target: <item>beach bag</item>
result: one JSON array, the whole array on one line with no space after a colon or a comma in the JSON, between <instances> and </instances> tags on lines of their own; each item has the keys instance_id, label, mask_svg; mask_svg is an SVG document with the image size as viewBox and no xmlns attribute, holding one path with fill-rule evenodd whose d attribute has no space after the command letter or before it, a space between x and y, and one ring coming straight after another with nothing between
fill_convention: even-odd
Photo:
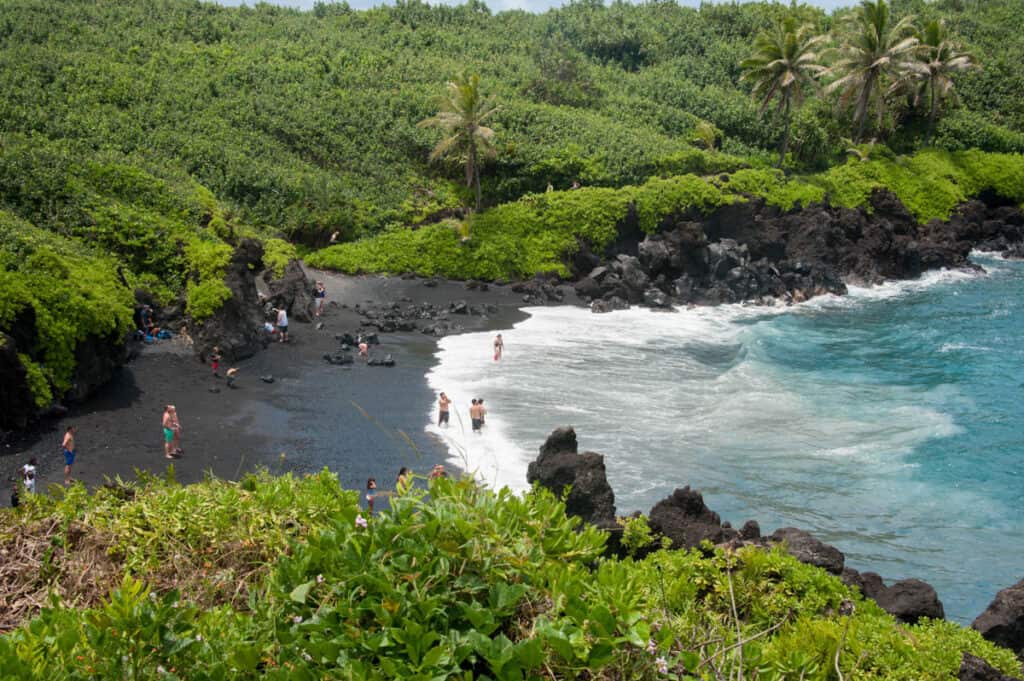
<instances>
[{"instance_id":1,"label":"beach bag","mask_svg":"<svg viewBox=\"0 0 1024 681\"><path fill-rule=\"evenodd\" d=\"M150 344L154 343L154 339L152 335L147 334L144 339L144 343Z\"/></svg>"},{"instance_id":2,"label":"beach bag","mask_svg":"<svg viewBox=\"0 0 1024 681\"><path fill-rule=\"evenodd\" d=\"M159 339L168 339L172 338L172 333L165 329L163 329L158 332L157 337Z\"/></svg>"}]
</instances>

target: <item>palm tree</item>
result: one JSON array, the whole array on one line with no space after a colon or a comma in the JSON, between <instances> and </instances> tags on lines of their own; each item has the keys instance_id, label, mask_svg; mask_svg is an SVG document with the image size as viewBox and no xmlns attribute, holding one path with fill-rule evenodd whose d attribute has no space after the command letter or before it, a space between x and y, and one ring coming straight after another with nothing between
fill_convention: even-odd
<instances>
[{"instance_id":1,"label":"palm tree","mask_svg":"<svg viewBox=\"0 0 1024 681\"><path fill-rule=\"evenodd\" d=\"M839 49L839 58L829 71L839 77L826 88L826 92L842 91L842 101L855 101L853 115L856 128L855 141L863 140L865 123L873 98L880 128L884 119L886 90L886 80L899 80L905 72L920 69L913 59L919 40L913 36L913 18L908 16L894 23L887 0L862 0L853 17L844 43Z\"/></svg>"},{"instance_id":2,"label":"palm tree","mask_svg":"<svg viewBox=\"0 0 1024 681\"><path fill-rule=\"evenodd\" d=\"M813 26L806 24L797 28L795 20L791 18L777 25L773 31L760 33L755 40L753 54L739 65L744 71L740 80L753 82L752 94L761 102L761 111L765 112L774 99L778 98L778 108L784 119L784 129L780 144L779 167L783 164L789 143L791 114L791 108L801 105L805 88L814 87L814 78L826 70L818 61L819 56L815 49L826 40L826 36L813 36Z\"/></svg>"},{"instance_id":3,"label":"palm tree","mask_svg":"<svg viewBox=\"0 0 1024 681\"><path fill-rule=\"evenodd\" d=\"M928 98L929 116L926 144L930 142L943 100L955 98L953 74L980 67L972 54L962 51L958 44L950 40L944 20L933 20L926 25L919 36L919 48L917 52L917 60L923 68L915 74L914 82L917 86L914 93L915 104Z\"/></svg>"},{"instance_id":4,"label":"palm tree","mask_svg":"<svg viewBox=\"0 0 1024 681\"><path fill-rule=\"evenodd\" d=\"M493 156L492 140L495 132L482 124L499 109L490 99L482 97L478 74L463 74L447 83L447 93L440 100L438 114L419 122L419 127L440 127L446 136L435 146L429 157L431 161L454 155L465 162L466 187L475 187L477 211L481 208L480 168L480 156Z\"/></svg>"}]
</instances>

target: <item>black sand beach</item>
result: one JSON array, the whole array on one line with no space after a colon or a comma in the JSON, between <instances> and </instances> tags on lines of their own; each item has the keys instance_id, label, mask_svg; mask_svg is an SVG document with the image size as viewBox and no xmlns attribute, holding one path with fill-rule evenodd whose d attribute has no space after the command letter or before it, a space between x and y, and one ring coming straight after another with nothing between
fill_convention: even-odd
<instances>
[{"instance_id":1,"label":"black sand beach","mask_svg":"<svg viewBox=\"0 0 1024 681\"><path fill-rule=\"evenodd\" d=\"M272 343L264 352L235 364L240 370L236 389L229 389L178 338L147 347L93 398L71 407L66 417L46 420L9 440L0 456L0 476L8 480L32 456L39 458L39 490L62 483L64 467L59 445L66 426L76 424L78 456L72 478L93 487L117 476L131 480L136 469L162 474L172 462L179 482L197 481L208 472L228 480L261 466L277 472L305 473L325 466L337 472L342 486L361 489L372 475L383 489L390 488L401 465L423 473L446 458L447 450L423 430L436 405L424 377L434 360L437 339L421 333L379 333L381 344L371 349L372 357L394 356L396 367L371 367L360 361L348 366L332 366L322 356L340 349L335 334L358 332L361 319L355 305L430 303L445 306L456 300L497 306L497 313L486 316L450 315L467 331L507 328L524 317L522 297L504 286L491 286L487 291L469 290L463 283L382 277L353 277L312 271L311 276L324 281L328 292L324 328L293 322L289 344ZM171 462L163 456L160 422L164 404L176 404L181 421L184 456ZM9 503L9 483L0 496L0 505ZM260 381L263 375L273 375L274 383Z\"/></svg>"}]
</instances>

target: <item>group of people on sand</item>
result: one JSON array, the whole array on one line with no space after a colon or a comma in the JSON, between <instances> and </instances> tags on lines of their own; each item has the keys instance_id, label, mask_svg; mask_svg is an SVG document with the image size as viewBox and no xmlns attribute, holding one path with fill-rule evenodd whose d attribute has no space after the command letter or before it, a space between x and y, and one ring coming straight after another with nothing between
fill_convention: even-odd
<instances>
[{"instance_id":1,"label":"group of people on sand","mask_svg":"<svg viewBox=\"0 0 1024 681\"><path fill-rule=\"evenodd\" d=\"M374 505L378 497L392 494L387 492L378 492L376 478L371 477L367 479L365 496L367 513L372 516L374 509ZM413 472L408 468L404 466L399 470L395 483L395 494L401 495L407 493L413 484ZM435 464L428 476L429 481L449 476L443 464Z\"/></svg>"},{"instance_id":2,"label":"group of people on sand","mask_svg":"<svg viewBox=\"0 0 1024 681\"><path fill-rule=\"evenodd\" d=\"M39 463L37 457L33 457L19 469L19 479L15 480L11 490L11 503L14 508L20 504L20 492L32 494L36 492L36 485ZM62 439L60 447L64 462L64 485L68 487L72 483L71 472L77 453L75 439L77 428L73 425L68 425Z\"/></svg>"}]
</instances>

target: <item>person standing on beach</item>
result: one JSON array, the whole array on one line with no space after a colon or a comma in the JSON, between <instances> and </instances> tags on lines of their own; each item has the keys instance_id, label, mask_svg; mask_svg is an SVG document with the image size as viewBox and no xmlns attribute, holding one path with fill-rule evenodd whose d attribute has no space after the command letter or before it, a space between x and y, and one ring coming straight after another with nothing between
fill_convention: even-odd
<instances>
[{"instance_id":1,"label":"person standing on beach","mask_svg":"<svg viewBox=\"0 0 1024 681\"><path fill-rule=\"evenodd\" d=\"M494 350L494 361L499 361L502 357L504 345L503 343L502 334L498 333L493 342Z\"/></svg>"},{"instance_id":2,"label":"person standing on beach","mask_svg":"<svg viewBox=\"0 0 1024 681\"><path fill-rule=\"evenodd\" d=\"M219 368L221 357L219 346L214 346L212 349L210 358L213 377L218 378L220 377L219 372Z\"/></svg>"},{"instance_id":3,"label":"person standing on beach","mask_svg":"<svg viewBox=\"0 0 1024 681\"><path fill-rule=\"evenodd\" d=\"M75 438L74 438L76 430L75 426L68 426L62 441L62 453L65 461L64 474L64 483L66 486L71 484L71 469L76 457Z\"/></svg>"},{"instance_id":4,"label":"person standing on beach","mask_svg":"<svg viewBox=\"0 0 1024 681\"><path fill-rule=\"evenodd\" d=\"M447 425L449 422L450 411L449 410L451 401L444 392L441 392L439 399L439 413L438 426Z\"/></svg>"},{"instance_id":5,"label":"person standing on beach","mask_svg":"<svg viewBox=\"0 0 1024 681\"><path fill-rule=\"evenodd\" d=\"M477 401L478 411L480 424L481 428L485 425L485 418L487 411L484 405L484 401L482 398L478 398Z\"/></svg>"},{"instance_id":6,"label":"person standing on beach","mask_svg":"<svg viewBox=\"0 0 1024 681\"><path fill-rule=\"evenodd\" d=\"M396 480L396 494L403 495L407 493L411 487L412 481L412 473L408 468L403 466L400 470Z\"/></svg>"},{"instance_id":7,"label":"person standing on beach","mask_svg":"<svg viewBox=\"0 0 1024 681\"><path fill-rule=\"evenodd\" d=\"M288 320L287 311L283 308L275 308L277 314L276 323L280 335L279 342L284 343L288 342Z\"/></svg>"},{"instance_id":8,"label":"person standing on beach","mask_svg":"<svg viewBox=\"0 0 1024 681\"><path fill-rule=\"evenodd\" d=\"M325 286L322 281L317 281L313 295L315 303L315 316L320 317L323 311L326 294Z\"/></svg>"},{"instance_id":9,"label":"person standing on beach","mask_svg":"<svg viewBox=\"0 0 1024 681\"><path fill-rule=\"evenodd\" d=\"M377 487L375 478L371 477L367 481L366 488L367 492L366 493L367 511L368 515L373 515L374 504L376 496L376 487Z\"/></svg>"},{"instance_id":10,"label":"person standing on beach","mask_svg":"<svg viewBox=\"0 0 1024 681\"><path fill-rule=\"evenodd\" d=\"M177 446L180 442L179 438L180 428L175 406L173 405L167 405L162 418L165 458L172 459L177 457L181 451Z\"/></svg>"}]
</instances>

